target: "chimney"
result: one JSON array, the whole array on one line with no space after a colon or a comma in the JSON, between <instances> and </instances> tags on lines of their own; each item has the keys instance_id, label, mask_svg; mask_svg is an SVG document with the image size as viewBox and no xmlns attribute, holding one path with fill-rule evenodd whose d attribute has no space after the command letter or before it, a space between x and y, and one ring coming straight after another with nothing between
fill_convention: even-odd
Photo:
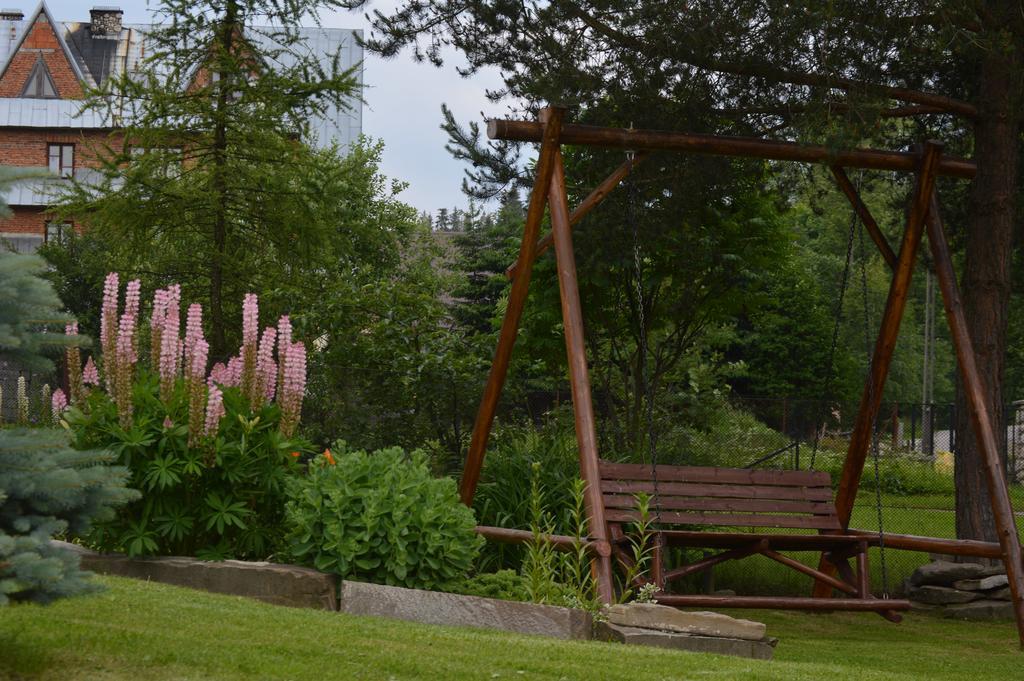
<instances>
[{"instance_id":1,"label":"chimney","mask_svg":"<svg viewBox=\"0 0 1024 681\"><path fill-rule=\"evenodd\" d=\"M0 9L0 21L21 21L24 19L24 15L22 11L18 9L4 8L6 9Z\"/></svg>"},{"instance_id":2,"label":"chimney","mask_svg":"<svg viewBox=\"0 0 1024 681\"><path fill-rule=\"evenodd\" d=\"M123 11L117 7L93 7L90 11L91 24L90 31L92 37L110 38L115 39L119 37L122 27L122 19Z\"/></svg>"}]
</instances>

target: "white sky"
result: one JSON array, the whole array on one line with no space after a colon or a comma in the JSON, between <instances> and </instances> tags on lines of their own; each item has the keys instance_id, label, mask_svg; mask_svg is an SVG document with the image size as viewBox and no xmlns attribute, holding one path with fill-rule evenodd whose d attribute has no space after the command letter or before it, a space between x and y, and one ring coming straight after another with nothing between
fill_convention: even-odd
<instances>
[{"instance_id":1,"label":"white sky","mask_svg":"<svg viewBox=\"0 0 1024 681\"><path fill-rule=\"evenodd\" d=\"M481 111L490 116L502 115L503 107L488 103L484 95L486 88L496 89L501 83L496 71L482 73L470 79L459 77L453 61L440 70L428 64L417 64L408 53L387 61L368 54L364 64L365 102L363 109L363 133L386 143L381 170L386 176L410 183L401 198L412 206L435 214L439 207L466 206L467 200L460 190L465 165L456 161L443 149L448 138L440 129L442 102L447 103L461 122L480 119ZM125 23L143 23L151 20L150 8L156 3L141 0L47 0L47 5L57 21L89 21L89 8L96 6L117 6L123 10ZM363 13L339 12L323 14L322 23L327 27L370 30ZM36 8L38 0L2 0L3 7L19 8L27 15ZM367 10L378 8L384 11L400 4L400 0L370 0Z\"/></svg>"}]
</instances>

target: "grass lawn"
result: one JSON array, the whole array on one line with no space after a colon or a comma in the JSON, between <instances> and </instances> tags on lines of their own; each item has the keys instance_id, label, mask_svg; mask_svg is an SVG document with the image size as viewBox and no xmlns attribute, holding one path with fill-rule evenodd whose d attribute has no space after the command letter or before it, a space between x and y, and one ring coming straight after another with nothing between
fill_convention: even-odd
<instances>
[{"instance_id":1,"label":"grass lawn","mask_svg":"<svg viewBox=\"0 0 1024 681\"><path fill-rule=\"evenodd\" d=\"M99 595L63 601L50 607L22 606L0 609L0 679L70 681L270 679L325 681L333 679L701 679L949 679L1018 678L1024 657L1017 649L1015 629L1009 624L967 624L912 614L899 626L873 615L748 612L738 614L767 622L769 633L781 639L774 661L766 662L592 642L566 642L486 631L428 626L319 611L281 608L239 598L207 594L175 587L116 578L100 578L110 589Z\"/></svg>"}]
</instances>

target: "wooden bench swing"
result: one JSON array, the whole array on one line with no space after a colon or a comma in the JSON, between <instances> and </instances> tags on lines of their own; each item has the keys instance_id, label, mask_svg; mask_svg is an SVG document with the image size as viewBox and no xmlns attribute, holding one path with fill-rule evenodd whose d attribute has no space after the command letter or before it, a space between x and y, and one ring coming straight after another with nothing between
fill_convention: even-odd
<instances>
[{"instance_id":1,"label":"wooden bench swing","mask_svg":"<svg viewBox=\"0 0 1024 681\"><path fill-rule=\"evenodd\" d=\"M599 597L606 602L614 601L613 562L629 566L627 529L637 518L635 493L649 493L656 518L650 579L659 587L658 602L674 606L873 611L897 622L908 601L873 597L869 588L868 549L880 545L880 534L848 527L868 452L917 256L926 233L949 324L974 431L982 455L999 543L886 534L883 541L888 548L1000 559L1006 566L1020 641L1024 647L1024 574L1020 543L990 416L986 404L934 189L937 175L971 179L976 171L973 161L943 157L941 144L927 141L918 152L899 152L864 149L837 151L823 147L756 139L563 124L564 108L542 108L538 121L489 120L490 139L540 143L535 182L529 201L519 256L506 272L513 280L493 362L475 422L460 487L461 500L471 506L481 471L486 447L524 306L535 259L553 244L556 258L581 474L585 483L589 538ZM612 191L647 153L656 150L829 164L838 184L894 273L837 491L833 499L830 475L814 471L786 471L612 463L599 459L571 229ZM723 596L666 592L669 583L726 561L760 554L812 578L814 586L810 597ZM846 174L847 167L912 172L917 178L899 250L892 249ZM570 213L561 155L561 144L615 148L635 152ZM669 568L662 563L668 547L711 549L720 552L686 565ZM479 527L478 532L494 541L529 541L533 535L522 529ZM783 552L812 551L822 554L816 569ZM546 207L550 212L551 234L539 240L539 229ZM572 547L573 537L548 536L556 547ZM751 531L768 527L785 533ZM710 531L694 531L695 526L711 527Z\"/></svg>"}]
</instances>

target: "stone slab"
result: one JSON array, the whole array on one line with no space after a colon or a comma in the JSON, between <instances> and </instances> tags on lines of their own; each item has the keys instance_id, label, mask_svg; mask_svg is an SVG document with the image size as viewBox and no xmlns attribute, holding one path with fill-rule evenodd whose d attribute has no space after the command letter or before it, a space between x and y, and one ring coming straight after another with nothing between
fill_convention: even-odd
<instances>
[{"instance_id":1,"label":"stone slab","mask_svg":"<svg viewBox=\"0 0 1024 681\"><path fill-rule=\"evenodd\" d=\"M949 618L978 621L1014 620L1013 602L987 599L956 605L949 605L943 609L943 615Z\"/></svg>"},{"instance_id":2,"label":"stone slab","mask_svg":"<svg viewBox=\"0 0 1024 681\"><path fill-rule=\"evenodd\" d=\"M969 602L980 598L981 594L971 591L965 591L947 587L930 585L913 586L907 591L907 596L911 601L934 605L956 604Z\"/></svg>"},{"instance_id":3,"label":"stone slab","mask_svg":"<svg viewBox=\"0 0 1024 681\"><path fill-rule=\"evenodd\" d=\"M230 560L215 562L183 557L130 558L120 554L100 554L76 545L59 542L63 546L80 554L82 569L98 573L153 581L218 593L252 598L276 605L332 610L337 610L337 596L338 580L336 576L307 568L282 564Z\"/></svg>"},{"instance_id":4,"label":"stone slab","mask_svg":"<svg viewBox=\"0 0 1024 681\"><path fill-rule=\"evenodd\" d=\"M948 586L959 580L980 578L992 574L993 567L977 563L964 563L944 561L935 561L921 566L915 570L910 579L913 586L929 585Z\"/></svg>"},{"instance_id":5,"label":"stone slab","mask_svg":"<svg viewBox=\"0 0 1024 681\"><path fill-rule=\"evenodd\" d=\"M1009 581L1006 574L998 574L990 576L976 579L959 580L953 583L954 588L967 591L985 591L1007 586Z\"/></svg>"},{"instance_id":6,"label":"stone slab","mask_svg":"<svg viewBox=\"0 0 1024 681\"><path fill-rule=\"evenodd\" d=\"M1012 596L1010 588L1007 586L985 594L985 599L1000 600L1011 600Z\"/></svg>"},{"instance_id":7,"label":"stone slab","mask_svg":"<svg viewBox=\"0 0 1024 681\"><path fill-rule=\"evenodd\" d=\"M735 656L765 660L771 660L778 639L766 638L756 641L742 639L702 636L619 625L609 622L600 622L597 626L596 637L602 640L634 645L644 645L693 652Z\"/></svg>"},{"instance_id":8,"label":"stone slab","mask_svg":"<svg viewBox=\"0 0 1024 681\"><path fill-rule=\"evenodd\" d=\"M592 639L592 618L589 612L563 607L527 603L347 581L342 582L340 610L349 614L378 616L432 624L493 629L565 639Z\"/></svg>"},{"instance_id":9,"label":"stone slab","mask_svg":"<svg viewBox=\"0 0 1024 681\"><path fill-rule=\"evenodd\" d=\"M675 632L703 636L721 637L757 641L764 639L766 632L766 627L763 623L740 619L713 612L689 612L666 606L648 603L631 603L622 605L614 605L607 608L606 613L610 623L624 626Z\"/></svg>"}]
</instances>

